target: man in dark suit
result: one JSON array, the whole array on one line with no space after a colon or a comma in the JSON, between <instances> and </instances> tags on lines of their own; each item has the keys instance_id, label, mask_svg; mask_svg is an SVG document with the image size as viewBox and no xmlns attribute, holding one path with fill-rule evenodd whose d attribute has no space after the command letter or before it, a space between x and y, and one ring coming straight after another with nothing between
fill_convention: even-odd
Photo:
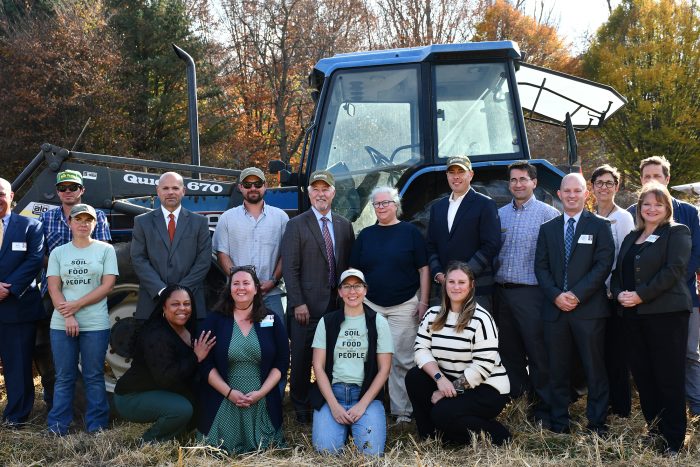
<instances>
[{"instance_id":1,"label":"man in dark suit","mask_svg":"<svg viewBox=\"0 0 700 467\"><path fill-rule=\"evenodd\" d=\"M545 223L540 227L535 256L535 273L539 284L546 298L542 310L545 341L549 360L551 417L551 430L562 433L569 432L570 367L575 347L582 361L588 389L587 406L588 429L601 434L605 433L609 391L604 358L604 345L605 325L609 312L605 282L613 263L615 248L609 221L583 209L588 192L584 178L578 173L566 175L562 180L558 195L564 205L564 214Z\"/></svg>"},{"instance_id":2,"label":"man in dark suit","mask_svg":"<svg viewBox=\"0 0 700 467\"><path fill-rule=\"evenodd\" d=\"M34 219L24 217L11 212L11 205L14 195L7 180L0 178L0 358L2 362L7 398L7 403L3 413L2 420L5 425L12 428L20 428L27 420L33 407L34 395L32 360L36 331L36 322L42 318L44 312L41 303L41 295L35 281L43 262L44 238L41 223Z\"/></svg>"},{"instance_id":3,"label":"man in dark suit","mask_svg":"<svg viewBox=\"0 0 700 467\"><path fill-rule=\"evenodd\" d=\"M447 179L452 192L449 197L442 198L431 207L427 243L431 275L435 282L441 285L446 281L444 272L451 261L456 260L466 262L475 275L477 302L490 311L493 282L493 259L498 254L500 243L500 224L495 202L490 198L475 191L470 185L474 174L469 158L465 156L454 156L447 161Z\"/></svg>"},{"instance_id":4,"label":"man in dark suit","mask_svg":"<svg viewBox=\"0 0 700 467\"><path fill-rule=\"evenodd\" d=\"M290 392L298 421L304 423L310 422L309 394L312 350L311 346L318 322L323 315L338 308L337 299L337 281L340 274L347 268L354 237L352 226L348 220L330 210L335 193L335 183L333 175L326 171L317 171L312 174L308 189L312 208L288 221L282 241L282 263L283 275L287 290L287 309L295 312L290 324L291 356Z\"/></svg>"},{"instance_id":5,"label":"man in dark suit","mask_svg":"<svg viewBox=\"0 0 700 467\"><path fill-rule=\"evenodd\" d=\"M135 217L131 249L132 266L140 281L136 315L137 320L145 320L150 316L157 304L161 291L171 284L180 284L188 287L193 291L197 312L197 319L203 319L206 315L204 281L210 266L212 254L212 246L207 219L182 207L181 201L185 194L183 179L178 173L168 172L160 176L157 191L161 206L151 212Z\"/></svg>"}]
</instances>

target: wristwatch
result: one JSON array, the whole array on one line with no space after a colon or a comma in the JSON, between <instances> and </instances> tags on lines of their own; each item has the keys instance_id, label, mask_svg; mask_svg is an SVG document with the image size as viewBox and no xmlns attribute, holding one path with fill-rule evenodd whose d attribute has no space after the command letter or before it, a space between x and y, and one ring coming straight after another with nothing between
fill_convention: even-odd
<instances>
[{"instance_id":1,"label":"wristwatch","mask_svg":"<svg viewBox=\"0 0 700 467\"><path fill-rule=\"evenodd\" d=\"M436 373L433 377L435 381L437 381L441 379L442 375L439 371L438 373Z\"/></svg>"}]
</instances>

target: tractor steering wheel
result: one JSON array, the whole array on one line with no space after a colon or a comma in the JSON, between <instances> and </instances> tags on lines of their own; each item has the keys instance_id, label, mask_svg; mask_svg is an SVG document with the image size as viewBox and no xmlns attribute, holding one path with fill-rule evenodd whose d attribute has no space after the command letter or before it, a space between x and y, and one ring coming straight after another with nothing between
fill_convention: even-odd
<instances>
[{"instance_id":1,"label":"tractor steering wheel","mask_svg":"<svg viewBox=\"0 0 700 467\"><path fill-rule=\"evenodd\" d=\"M377 166L387 166L392 165L391 161L384 155L376 149L367 145L363 147L365 148L373 162Z\"/></svg>"}]
</instances>

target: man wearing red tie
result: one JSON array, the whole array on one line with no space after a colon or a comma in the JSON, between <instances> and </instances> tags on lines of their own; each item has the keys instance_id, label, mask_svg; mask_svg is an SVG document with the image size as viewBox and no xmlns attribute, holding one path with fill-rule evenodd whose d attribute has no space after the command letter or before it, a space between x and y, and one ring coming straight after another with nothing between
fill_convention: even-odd
<instances>
[{"instance_id":1,"label":"man wearing red tie","mask_svg":"<svg viewBox=\"0 0 700 467\"><path fill-rule=\"evenodd\" d=\"M182 176L174 172L167 172L160 177L157 188L160 207L148 213L135 217L131 249L132 265L139 279L140 283L136 314L136 319L145 320L150 316L156 306L160 292L172 283L189 287L193 291L198 320L206 316L204 281L210 266L212 248L207 219L182 207L181 202L186 192Z\"/></svg>"}]
</instances>

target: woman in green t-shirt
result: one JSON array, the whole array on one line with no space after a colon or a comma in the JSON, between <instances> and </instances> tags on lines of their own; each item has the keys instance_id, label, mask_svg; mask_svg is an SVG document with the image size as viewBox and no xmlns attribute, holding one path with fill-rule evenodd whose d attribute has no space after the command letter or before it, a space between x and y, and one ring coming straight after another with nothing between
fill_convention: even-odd
<instances>
[{"instance_id":1,"label":"woman in green t-shirt","mask_svg":"<svg viewBox=\"0 0 700 467\"><path fill-rule=\"evenodd\" d=\"M363 305L367 287L363 273L355 269L348 269L341 275L338 292L344 303L342 308L326 315L319 321L313 341L313 366L317 384L313 387L310 399L314 408L312 436L313 445L318 451L336 453L344 447L347 434L351 430L355 445L360 452L370 455L383 455L386 438L386 418L383 403L383 389L390 372L393 350L393 344L388 323L384 317Z\"/></svg>"},{"instance_id":2,"label":"woman in green t-shirt","mask_svg":"<svg viewBox=\"0 0 700 467\"><path fill-rule=\"evenodd\" d=\"M50 322L50 337L56 373L53 404L48 416L48 426L50 431L58 435L66 435L73 418L72 406L75 384L79 373L78 364L80 360L87 401L85 420L87 432L95 432L107 428L109 420L109 409L103 375L105 358L109 339L109 321L106 295L113 289L118 272L115 250L110 244L92 239L91 235L96 225L96 213L93 207L85 204L77 204L71 210L68 222L72 236L72 241L55 249L50 254L47 272L48 290L55 308Z\"/></svg>"}]
</instances>

